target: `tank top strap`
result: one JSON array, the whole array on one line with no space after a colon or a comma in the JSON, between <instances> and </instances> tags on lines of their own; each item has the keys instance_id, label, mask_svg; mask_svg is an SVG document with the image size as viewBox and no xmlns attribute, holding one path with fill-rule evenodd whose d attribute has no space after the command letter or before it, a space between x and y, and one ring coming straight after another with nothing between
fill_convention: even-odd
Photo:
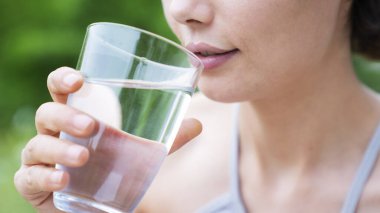
<instances>
[{"instance_id":1,"label":"tank top strap","mask_svg":"<svg viewBox=\"0 0 380 213\"><path fill-rule=\"evenodd\" d=\"M375 133L366 149L365 153L352 184L350 189L346 197L342 208L340 213L354 213L356 210L362 194L368 180L371 175L374 168L376 164L379 153L380 147L380 123L377 128Z\"/></svg>"},{"instance_id":2,"label":"tank top strap","mask_svg":"<svg viewBox=\"0 0 380 213\"><path fill-rule=\"evenodd\" d=\"M231 146L230 169L230 181L231 193L233 201L234 208L236 212L241 213L246 212L243 200L242 201L242 196L240 184L239 167L240 146L239 127L239 108L240 108L239 104L235 104L233 110L233 118L231 140Z\"/></svg>"},{"instance_id":3,"label":"tank top strap","mask_svg":"<svg viewBox=\"0 0 380 213\"><path fill-rule=\"evenodd\" d=\"M232 132L230 142L230 157L229 168L230 186L229 191L218 197L210 202L206 205L198 209L197 213L243 213L247 212L245 209L244 204L242 200L240 188L239 167L239 133L238 120L239 114L239 105L234 103L233 108L233 121L231 124Z\"/></svg>"}]
</instances>

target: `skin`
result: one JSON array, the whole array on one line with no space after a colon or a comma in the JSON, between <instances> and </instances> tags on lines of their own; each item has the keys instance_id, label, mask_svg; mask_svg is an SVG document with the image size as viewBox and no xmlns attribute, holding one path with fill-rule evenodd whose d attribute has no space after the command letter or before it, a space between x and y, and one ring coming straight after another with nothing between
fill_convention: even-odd
<instances>
[{"instance_id":1,"label":"skin","mask_svg":"<svg viewBox=\"0 0 380 213\"><path fill-rule=\"evenodd\" d=\"M198 118L203 124L203 133L193 140L201 131L201 124L195 120L185 121L176 140L174 150L190 142L168 157L154 182L136 212L192 212L229 189L229 139L231 135L232 109L231 102L241 102L239 114L240 149L239 173L243 200L249 212L305 212L339 212L358 165L380 119L380 104L378 96L359 83L355 77L350 58L348 13L351 1L340 0L320 1L275 0L262 1L254 0L232 1L228 0L163 0L164 11L169 24L183 44L204 42L225 50L236 48L240 51L223 65L203 72L199 85L204 94L194 97L188 116ZM74 135L88 136L96 132L97 125L94 120L75 117L82 114L64 105L68 94L79 89L83 82L70 68L62 68L52 73L48 79L48 87L55 102L42 105L36 115L36 125L38 133L26 146L22 154L22 166L15 176L15 184L20 193L41 212L52 212L51 191L62 189L68 181L68 175L55 170L51 165L58 163L74 166L83 165L88 158L88 151L67 141L61 141L55 137L62 130ZM380 177L380 169L377 165L359 204L358 212L376 212L380 207L380 184L374 181ZM81 131L73 127L78 124L82 125Z\"/></svg>"},{"instance_id":2,"label":"skin","mask_svg":"<svg viewBox=\"0 0 380 213\"><path fill-rule=\"evenodd\" d=\"M90 136L96 132L98 124L96 120L85 114L65 105L68 94L76 91L83 85L83 79L76 70L66 67L62 67L52 72L49 76L47 82L48 88L54 102L46 103L40 106L36 113L35 123L38 134L27 143L21 154L22 165L15 175L14 180L16 188L23 197L28 201L40 212L61 212L54 207L52 200L52 191L62 190L67 184L69 180L69 176L66 172L60 171L54 168L54 164L60 164L72 167L79 167L85 164L89 157L89 151L84 147L75 144L69 141L57 139L60 131L64 131L74 136L82 137L86 137ZM170 153L174 152L184 144L196 136L202 131L202 127L198 120L190 119L185 119L170 151Z\"/></svg>"}]
</instances>

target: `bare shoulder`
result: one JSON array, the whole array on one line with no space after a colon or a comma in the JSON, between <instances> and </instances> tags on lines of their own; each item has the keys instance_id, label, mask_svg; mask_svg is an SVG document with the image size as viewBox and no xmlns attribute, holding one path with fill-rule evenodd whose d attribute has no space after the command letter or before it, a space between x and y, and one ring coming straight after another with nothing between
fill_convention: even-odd
<instances>
[{"instance_id":1,"label":"bare shoulder","mask_svg":"<svg viewBox=\"0 0 380 213\"><path fill-rule=\"evenodd\" d=\"M186 117L192 117L200 120L203 126L203 131L199 136L171 155L166 159L160 171L143 200L140 206L140 212L193 212L202 205L228 190L228 171L229 143L231 124L232 105L220 103L211 100L199 93L194 95Z\"/></svg>"}]
</instances>

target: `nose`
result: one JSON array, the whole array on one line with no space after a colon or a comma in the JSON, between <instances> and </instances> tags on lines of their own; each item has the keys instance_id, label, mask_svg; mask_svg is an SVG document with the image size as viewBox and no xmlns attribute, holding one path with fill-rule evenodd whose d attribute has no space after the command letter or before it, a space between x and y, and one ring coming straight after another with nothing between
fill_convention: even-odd
<instances>
[{"instance_id":1,"label":"nose","mask_svg":"<svg viewBox=\"0 0 380 213\"><path fill-rule=\"evenodd\" d=\"M182 24L189 25L205 25L211 23L214 17L212 7L207 1L201 0L172 0L169 7L169 14L178 22Z\"/></svg>"}]
</instances>

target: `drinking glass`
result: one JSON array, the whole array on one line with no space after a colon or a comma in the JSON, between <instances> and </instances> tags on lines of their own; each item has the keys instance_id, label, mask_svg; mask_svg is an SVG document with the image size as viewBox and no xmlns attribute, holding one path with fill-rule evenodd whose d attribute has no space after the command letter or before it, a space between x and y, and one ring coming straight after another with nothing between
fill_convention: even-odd
<instances>
[{"instance_id":1,"label":"drinking glass","mask_svg":"<svg viewBox=\"0 0 380 213\"><path fill-rule=\"evenodd\" d=\"M70 95L67 104L93 117L99 121L98 131L93 136L86 138L74 137L64 132L60 133L60 138L68 140L84 146L91 152L89 160L83 167L73 168L57 165L57 168L67 171L70 175L70 181L66 188L54 193L54 204L58 209L68 212L130 212L134 210L151 183L172 145L190 101L203 66L199 59L180 45L149 32L125 25L110 23L95 23L88 27L84 43L77 67L84 78L84 83L79 91Z\"/></svg>"}]
</instances>

